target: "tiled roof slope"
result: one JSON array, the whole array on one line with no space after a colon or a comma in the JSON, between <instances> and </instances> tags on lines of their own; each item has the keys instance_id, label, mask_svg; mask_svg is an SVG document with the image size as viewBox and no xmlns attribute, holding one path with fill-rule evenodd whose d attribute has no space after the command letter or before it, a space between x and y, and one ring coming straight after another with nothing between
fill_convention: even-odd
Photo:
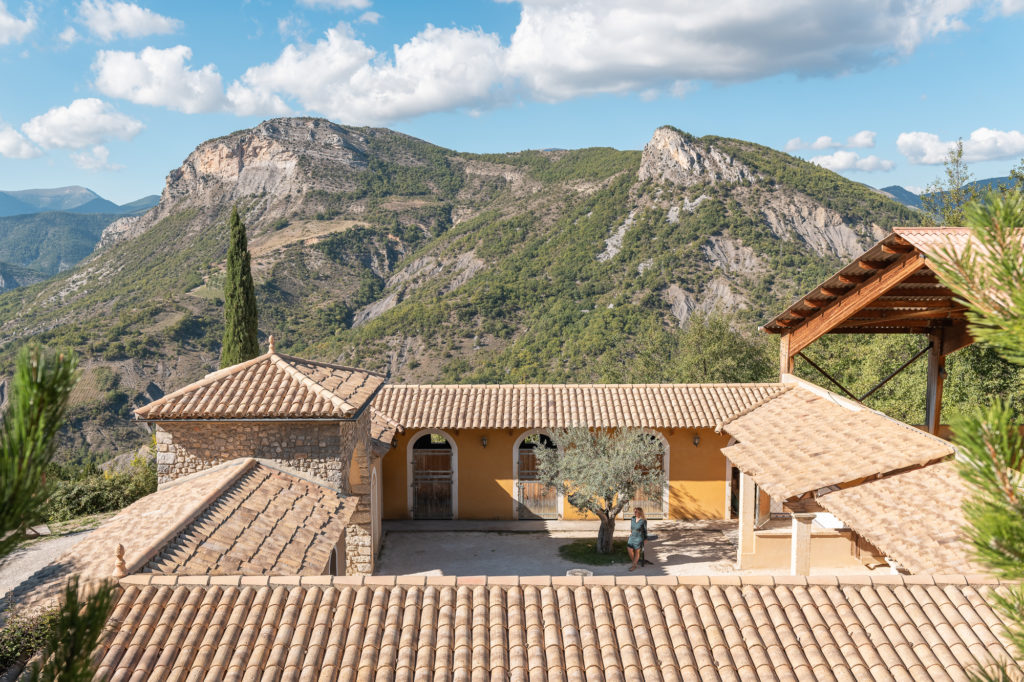
<instances>
[{"instance_id":1,"label":"tiled roof slope","mask_svg":"<svg viewBox=\"0 0 1024 682\"><path fill-rule=\"evenodd\" d=\"M960 227L895 227L893 232L930 257L939 256L944 249L951 248L956 252L960 251L969 243L974 241L970 228Z\"/></svg>"},{"instance_id":2,"label":"tiled roof slope","mask_svg":"<svg viewBox=\"0 0 1024 682\"><path fill-rule=\"evenodd\" d=\"M327 569L332 551L343 536L344 528L355 509L356 500L296 473L285 472L264 463L257 462L165 547L146 567L146 572L163 573L223 575L227 574L276 575L323 574Z\"/></svg>"},{"instance_id":3,"label":"tiled roof slope","mask_svg":"<svg viewBox=\"0 0 1024 682\"><path fill-rule=\"evenodd\" d=\"M722 450L725 455L772 497L783 500L828 486L851 482L864 477L931 462L954 453L954 447L948 442L869 409L853 405L848 401L817 387L809 388L802 384L795 384L782 394L723 425L722 429L739 442Z\"/></svg>"},{"instance_id":4,"label":"tiled roof slope","mask_svg":"<svg viewBox=\"0 0 1024 682\"><path fill-rule=\"evenodd\" d=\"M125 548L125 560L128 572L135 572L171 540L176 533L205 509L252 465L252 460L232 460L198 473L178 479L161 487L158 491L136 501L102 524L55 561L37 572L5 596L13 603L26 608L49 603L61 593L68 576L78 573L84 585L111 578L114 566L116 546L121 543Z\"/></svg>"},{"instance_id":5,"label":"tiled roof slope","mask_svg":"<svg viewBox=\"0 0 1024 682\"><path fill-rule=\"evenodd\" d=\"M111 679L482 680L818 680L967 679L967 674L1001 661L1016 679L1024 674L1010 656L1000 620L988 602L993 587L967 583L907 584L898 576L886 583L863 580L820 584L784 584L782 579L725 584L689 584L675 578L623 580L556 578L499 580L439 578L396 582L394 577L282 579L222 579L220 584L195 584L197 579L179 578L175 584L131 584L132 576L113 612L109 634L97 652L98 673Z\"/></svg>"},{"instance_id":6,"label":"tiled roof slope","mask_svg":"<svg viewBox=\"0 0 1024 682\"><path fill-rule=\"evenodd\" d=\"M271 352L248 361L212 373L198 381L135 410L137 418L151 420L196 419L291 418L315 419L320 418L348 419L354 417L372 398L385 381L384 375L358 369L310 361Z\"/></svg>"},{"instance_id":7,"label":"tiled roof slope","mask_svg":"<svg viewBox=\"0 0 1024 682\"><path fill-rule=\"evenodd\" d=\"M961 506L969 494L966 484L957 472L955 462L945 461L823 495L816 498L820 505L840 519L881 550L914 573L982 573L983 569L972 560L970 545L965 542L961 529L967 524Z\"/></svg>"},{"instance_id":8,"label":"tiled roof slope","mask_svg":"<svg viewBox=\"0 0 1024 682\"><path fill-rule=\"evenodd\" d=\"M525 428L588 426L595 428L633 427L644 428L710 428L782 391L782 384L712 384L692 385L678 384L624 385L399 385L389 384L380 391L373 405L407 429L429 427L446 429Z\"/></svg>"}]
</instances>

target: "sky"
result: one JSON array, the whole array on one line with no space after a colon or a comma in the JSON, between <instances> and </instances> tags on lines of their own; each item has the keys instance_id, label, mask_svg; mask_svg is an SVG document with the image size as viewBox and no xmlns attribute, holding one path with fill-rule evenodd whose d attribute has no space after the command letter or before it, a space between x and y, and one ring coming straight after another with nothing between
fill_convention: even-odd
<instances>
[{"instance_id":1,"label":"sky","mask_svg":"<svg viewBox=\"0 0 1024 682\"><path fill-rule=\"evenodd\" d=\"M385 0L213 0L208 2L0 0L0 191L81 184L120 204L162 190L166 176L202 141L284 115L319 115L341 124L386 126L459 151L492 152L595 146L641 149L659 125L670 124L699 136L713 134L749 140L797 155L877 188L899 183L915 192L939 178L949 146L962 137L965 156L976 178L1003 176L1024 157L1024 91L1017 66L1024 29L1024 0L447 0L440 2Z\"/></svg>"}]
</instances>

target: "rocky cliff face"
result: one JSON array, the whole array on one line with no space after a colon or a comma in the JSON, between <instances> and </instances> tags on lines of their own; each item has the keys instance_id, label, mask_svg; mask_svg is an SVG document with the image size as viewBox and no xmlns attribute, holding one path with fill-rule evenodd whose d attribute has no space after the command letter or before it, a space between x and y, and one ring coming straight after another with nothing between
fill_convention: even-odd
<instances>
[{"instance_id":1,"label":"rocky cliff face","mask_svg":"<svg viewBox=\"0 0 1024 682\"><path fill-rule=\"evenodd\" d=\"M712 184L720 182L733 183L755 179L756 173L712 145L701 144L689 136L669 127L662 127L655 131L650 141L645 145L638 175L640 181L650 180L688 186L700 183Z\"/></svg>"}]
</instances>

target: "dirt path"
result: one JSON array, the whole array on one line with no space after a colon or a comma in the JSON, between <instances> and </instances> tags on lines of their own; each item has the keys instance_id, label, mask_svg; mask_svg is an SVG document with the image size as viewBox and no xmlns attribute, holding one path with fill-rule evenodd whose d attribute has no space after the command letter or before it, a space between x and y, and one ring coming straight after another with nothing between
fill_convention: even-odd
<instances>
[{"instance_id":1,"label":"dirt path","mask_svg":"<svg viewBox=\"0 0 1024 682\"><path fill-rule=\"evenodd\" d=\"M91 531L86 530L48 539L39 540L17 550L0 562L0 598L38 571L57 559L81 540Z\"/></svg>"}]
</instances>

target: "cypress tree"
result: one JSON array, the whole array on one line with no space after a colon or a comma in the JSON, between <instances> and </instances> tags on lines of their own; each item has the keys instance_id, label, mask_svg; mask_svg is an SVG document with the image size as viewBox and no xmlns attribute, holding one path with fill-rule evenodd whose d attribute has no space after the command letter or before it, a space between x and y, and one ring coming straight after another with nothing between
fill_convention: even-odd
<instances>
[{"instance_id":1,"label":"cypress tree","mask_svg":"<svg viewBox=\"0 0 1024 682\"><path fill-rule=\"evenodd\" d=\"M231 232L224 289L225 328L223 340L220 367L222 368L243 362L259 355L258 333L258 313L256 303L254 285L251 273L245 226L241 222L236 206L232 211L230 222Z\"/></svg>"}]
</instances>

